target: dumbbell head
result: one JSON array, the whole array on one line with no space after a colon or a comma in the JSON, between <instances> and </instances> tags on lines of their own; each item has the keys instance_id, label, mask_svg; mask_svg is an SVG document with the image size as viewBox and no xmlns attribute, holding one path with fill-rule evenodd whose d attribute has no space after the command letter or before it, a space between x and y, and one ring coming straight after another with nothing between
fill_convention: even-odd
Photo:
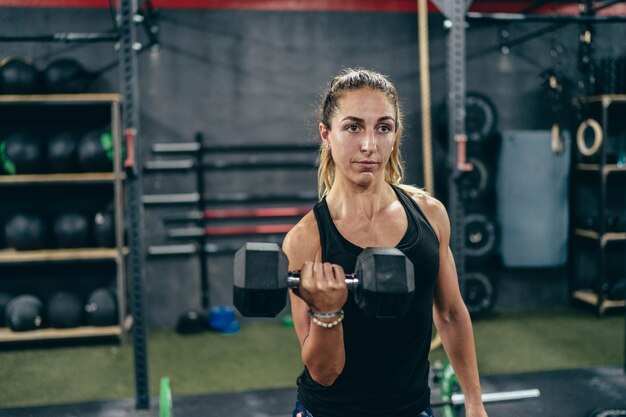
<instances>
[{"instance_id":1,"label":"dumbbell head","mask_svg":"<svg viewBox=\"0 0 626 417\"><path fill-rule=\"evenodd\" d=\"M406 314L410 306L415 287L413 263L399 250L394 248L368 248L363 250L357 259L355 274L359 277L360 284L354 291L355 301L365 315L371 318L399 318Z\"/></svg>"},{"instance_id":2,"label":"dumbbell head","mask_svg":"<svg viewBox=\"0 0 626 417\"><path fill-rule=\"evenodd\" d=\"M274 317L286 306L288 266L288 259L276 243L247 243L236 252L234 259L234 304L242 315L252 317Z\"/></svg>"}]
</instances>

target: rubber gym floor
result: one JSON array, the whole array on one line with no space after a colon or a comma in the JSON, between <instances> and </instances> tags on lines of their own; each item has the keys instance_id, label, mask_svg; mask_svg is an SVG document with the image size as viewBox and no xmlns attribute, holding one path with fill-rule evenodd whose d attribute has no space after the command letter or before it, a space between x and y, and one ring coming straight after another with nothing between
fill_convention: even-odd
<instances>
[{"instance_id":1,"label":"rubber gym floor","mask_svg":"<svg viewBox=\"0 0 626 417\"><path fill-rule=\"evenodd\" d=\"M8 350L1 352L0 373L3 388L0 393L0 417L108 417L159 416L158 384L162 376L170 377L173 396L174 417L216 416L251 416L280 417L289 416L295 400L295 380L301 368L297 343L293 331L276 320L245 320L238 334L224 335L208 332L184 337L170 331L151 330L148 341L150 386L152 393L150 410L135 410L132 347L130 342L121 345L69 346ZM552 417L584 417L595 408L626 407L626 376L623 371L624 351L624 318L620 313L599 318L586 309L570 309L517 313L499 313L475 322L474 327L483 393L538 388L541 392L540 398L487 405L490 417L511 417L537 415ZM445 359L445 353L440 348L431 354L431 364ZM432 382L432 401L438 401L438 385Z\"/></svg>"}]
</instances>

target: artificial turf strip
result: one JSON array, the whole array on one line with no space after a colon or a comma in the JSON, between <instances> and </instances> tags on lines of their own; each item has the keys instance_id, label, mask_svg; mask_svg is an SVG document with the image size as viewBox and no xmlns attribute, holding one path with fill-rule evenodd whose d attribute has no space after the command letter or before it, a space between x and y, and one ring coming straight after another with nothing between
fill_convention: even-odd
<instances>
[{"instance_id":1,"label":"artificial turf strip","mask_svg":"<svg viewBox=\"0 0 626 417\"><path fill-rule=\"evenodd\" d=\"M272 320L244 324L240 333L227 336L208 332L197 335L181 336L171 331L150 331L148 337L150 391L156 396L161 376L170 376L173 395L252 390L258 388L293 387L302 366L299 355L299 347L292 329ZM473 323L481 374L511 373L540 370L622 365L624 360L624 317L619 315L599 318L587 310L566 310L559 311L499 314ZM4 388L0 392L0 407L9 407L134 397L133 359L131 343L120 346L90 346L6 351L0 353L0 379ZM431 360L444 358L443 349L432 352Z\"/></svg>"},{"instance_id":2,"label":"artificial turf strip","mask_svg":"<svg viewBox=\"0 0 626 417\"><path fill-rule=\"evenodd\" d=\"M181 336L172 331L150 331L148 335L148 348L150 391L154 396L158 392L161 376L169 376L173 395L215 392L235 391L262 388L294 386L298 371L302 365L299 356L299 346L293 329L285 327L276 321L265 321L243 326L239 333L227 336L209 332L193 335ZM96 400L134 397L133 355L131 343L120 346L99 346L38 349L0 353L0 379L4 388L0 391L0 407L78 402Z\"/></svg>"},{"instance_id":3,"label":"artificial turf strip","mask_svg":"<svg viewBox=\"0 0 626 417\"><path fill-rule=\"evenodd\" d=\"M480 372L486 375L560 369L570 369L601 366L622 366L624 362L624 314L614 314L601 318L586 310L561 310L557 311L529 312L501 314L482 319L474 323L474 333ZM444 352L440 349L431 353L431 361L445 358Z\"/></svg>"}]
</instances>

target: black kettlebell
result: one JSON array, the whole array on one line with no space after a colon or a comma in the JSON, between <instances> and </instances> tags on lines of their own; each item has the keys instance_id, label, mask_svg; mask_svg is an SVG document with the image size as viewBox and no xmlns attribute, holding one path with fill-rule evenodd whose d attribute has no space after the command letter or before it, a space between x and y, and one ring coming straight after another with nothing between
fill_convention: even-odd
<instances>
[{"instance_id":1,"label":"black kettlebell","mask_svg":"<svg viewBox=\"0 0 626 417\"><path fill-rule=\"evenodd\" d=\"M56 243L59 248L77 248L89 246L89 222L87 218L84 214L72 212L64 213L56 217L53 223L53 231Z\"/></svg>"},{"instance_id":2,"label":"black kettlebell","mask_svg":"<svg viewBox=\"0 0 626 417\"><path fill-rule=\"evenodd\" d=\"M71 58L60 58L49 63L43 72L43 82L46 92L56 94L69 94L84 93L88 88L91 76L90 74L78 60Z\"/></svg>"},{"instance_id":3,"label":"black kettlebell","mask_svg":"<svg viewBox=\"0 0 626 417\"><path fill-rule=\"evenodd\" d=\"M32 295L20 295L11 300L7 306L5 319L8 326L11 330L17 332L34 330L40 328L43 322L42 313L42 303L40 299Z\"/></svg>"},{"instance_id":4,"label":"black kettlebell","mask_svg":"<svg viewBox=\"0 0 626 417\"><path fill-rule=\"evenodd\" d=\"M27 132L20 132L9 135L0 145L0 158L4 172L11 175L24 174L34 174L42 172L45 160L44 155L44 148L41 139L34 134Z\"/></svg>"},{"instance_id":5,"label":"black kettlebell","mask_svg":"<svg viewBox=\"0 0 626 417\"><path fill-rule=\"evenodd\" d=\"M104 130L95 130L89 132L83 136L79 144L79 163L83 172L108 172L113 170L113 139L110 131Z\"/></svg>"},{"instance_id":6,"label":"black kettlebell","mask_svg":"<svg viewBox=\"0 0 626 417\"><path fill-rule=\"evenodd\" d=\"M114 292L108 288L103 287L95 290L89 295L88 300L85 306L86 318L87 323L92 326L107 326L116 325L118 317L117 304L117 298Z\"/></svg>"},{"instance_id":7,"label":"black kettlebell","mask_svg":"<svg viewBox=\"0 0 626 417\"><path fill-rule=\"evenodd\" d=\"M47 140L47 155L48 167L52 173L70 173L79 171L78 158L78 144L80 140L80 136L78 132L70 130L66 130L57 133Z\"/></svg>"},{"instance_id":8,"label":"black kettlebell","mask_svg":"<svg viewBox=\"0 0 626 417\"><path fill-rule=\"evenodd\" d=\"M75 294L64 291L58 291L51 296L46 305L46 317L48 325L55 328L67 328L78 327L82 324L83 314L83 304L80 298Z\"/></svg>"},{"instance_id":9,"label":"black kettlebell","mask_svg":"<svg viewBox=\"0 0 626 417\"><path fill-rule=\"evenodd\" d=\"M32 62L28 59L17 57L9 57L0 61L0 92L3 94L34 94L40 92L41 88L41 74Z\"/></svg>"},{"instance_id":10,"label":"black kettlebell","mask_svg":"<svg viewBox=\"0 0 626 417\"><path fill-rule=\"evenodd\" d=\"M36 250L44 248L46 244L46 225L42 217L36 214L24 213L18 213L8 219L5 225L5 240L8 247L18 250Z\"/></svg>"}]
</instances>

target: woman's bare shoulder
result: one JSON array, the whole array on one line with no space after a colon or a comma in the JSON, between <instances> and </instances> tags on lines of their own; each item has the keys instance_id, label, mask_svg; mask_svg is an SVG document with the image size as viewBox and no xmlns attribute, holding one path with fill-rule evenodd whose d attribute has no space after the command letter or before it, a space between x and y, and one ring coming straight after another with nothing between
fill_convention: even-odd
<instances>
[{"instance_id":1,"label":"woman's bare shoulder","mask_svg":"<svg viewBox=\"0 0 626 417\"><path fill-rule=\"evenodd\" d=\"M445 206L437 199L424 190L413 186L403 185L399 187L401 188L409 194L418 205L433 227L438 231L444 229L449 228L449 221L447 212Z\"/></svg>"},{"instance_id":2,"label":"woman's bare shoulder","mask_svg":"<svg viewBox=\"0 0 626 417\"><path fill-rule=\"evenodd\" d=\"M404 191L419 204L420 208L424 211L444 211L445 213L445 208L441 202L425 190L414 186L403 184L397 186Z\"/></svg>"},{"instance_id":3,"label":"woman's bare shoulder","mask_svg":"<svg viewBox=\"0 0 626 417\"><path fill-rule=\"evenodd\" d=\"M314 261L320 250L320 242L318 226L314 213L310 211L289 231L284 239L282 248L289 260L289 268L292 270L301 268L305 261Z\"/></svg>"}]
</instances>

